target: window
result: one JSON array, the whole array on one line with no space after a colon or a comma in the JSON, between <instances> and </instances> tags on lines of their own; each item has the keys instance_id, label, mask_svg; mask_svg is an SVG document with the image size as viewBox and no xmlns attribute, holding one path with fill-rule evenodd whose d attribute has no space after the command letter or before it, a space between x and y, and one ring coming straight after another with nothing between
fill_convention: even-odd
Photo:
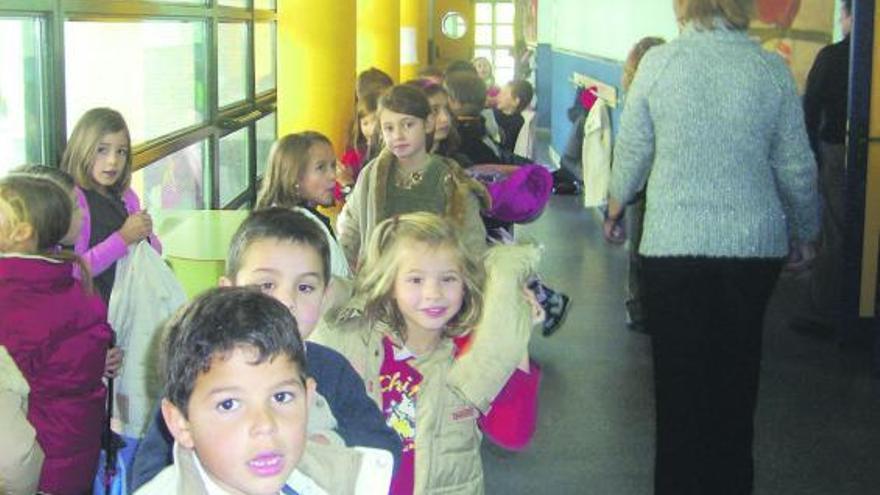
<instances>
[{"instance_id":1,"label":"window","mask_svg":"<svg viewBox=\"0 0 880 495\"><path fill-rule=\"evenodd\" d=\"M4 174L10 169L26 163L46 163L44 107L44 94L41 88L43 55L42 51L43 39L42 33L43 23L41 19L33 18L0 18L0 101L0 175Z\"/></svg>"},{"instance_id":2,"label":"window","mask_svg":"<svg viewBox=\"0 0 880 495\"><path fill-rule=\"evenodd\" d=\"M256 126L256 153L257 177L263 176L268 165L268 157L272 145L277 138L276 133L277 122L276 121L276 115L272 114L257 121Z\"/></svg>"},{"instance_id":3,"label":"window","mask_svg":"<svg viewBox=\"0 0 880 495\"><path fill-rule=\"evenodd\" d=\"M3 0L0 4L0 152L0 173L25 162L56 164L76 121L89 109L103 105L121 111L132 134L133 187L151 211L212 208L236 208L253 203L258 159L262 168L275 135L277 0Z\"/></svg>"},{"instance_id":4,"label":"window","mask_svg":"<svg viewBox=\"0 0 880 495\"><path fill-rule=\"evenodd\" d=\"M501 86L514 79L515 61L513 49L515 44L515 4L508 0L495 0L491 1L480 1L475 4L475 57L485 57L493 64L495 84Z\"/></svg>"},{"instance_id":5,"label":"window","mask_svg":"<svg viewBox=\"0 0 880 495\"><path fill-rule=\"evenodd\" d=\"M205 60L205 25L199 21L83 22L71 21L65 23L65 72L68 136L80 117L91 108L104 106L116 109L126 118L134 145L204 121L207 117L206 106L200 96L208 75L204 74Z\"/></svg>"},{"instance_id":6,"label":"window","mask_svg":"<svg viewBox=\"0 0 880 495\"><path fill-rule=\"evenodd\" d=\"M181 210L204 209L208 207L206 199L209 195L205 188L207 184L205 168L208 140L203 140L165 157L136 171L132 177L132 187L141 199L142 206L150 211L167 210Z\"/></svg>"},{"instance_id":7,"label":"window","mask_svg":"<svg viewBox=\"0 0 880 495\"><path fill-rule=\"evenodd\" d=\"M241 165L249 163L249 137L247 128L243 128L220 139L219 175L220 191L220 204L230 204L247 190L249 183L249 177L248 168Z\"/></svg>"},{"instance_id":8,"label":"window","mask_svg":"<svg viewBox=\"0 0 880 495\"><path fill-rule=\"evenodd\" d=\"M218 82L219 105L222 107L243 100L247 97L247 76L248 72L247 61L248 31L245 23L224 23L219 24Z\"/></svg>"}]
</instances>

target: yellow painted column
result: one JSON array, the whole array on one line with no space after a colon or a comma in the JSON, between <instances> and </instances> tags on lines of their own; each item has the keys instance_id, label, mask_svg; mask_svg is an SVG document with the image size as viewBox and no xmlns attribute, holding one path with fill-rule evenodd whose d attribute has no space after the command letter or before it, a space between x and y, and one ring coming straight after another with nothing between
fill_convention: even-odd
<instances>
[{"instance_id":1,"label":"yellow painted column","mask_svg":"<svg viewBox=\"0 0 880 495\"><path fill-rule=\"evenodd\" d=\"M417 78L419 69L426 65L428 60L428 7L427 0L400 0L401 49L400 76L401 82Z\"/></svg>"},{"instance_id":2,"label":"yellow painted column","mask_svg":"<svg viewBox=\"0 0 880 495\"><path fill-rule=\"evenodd\" d=\"M355 16L356 0L336 0L321 2L310 0L281 0L277 5L278 38L277 55L278 80L277 85L277 112L279 137L294 132L313 130L323 133L330 138L339 154L343 151L354 108L356 44L356 21Z\"/></svg>"},{"instance_id":3,"label":"yellow painted column","mask_svg":"<svg viewBox=\"0 0 880 495\"><path fill-rule=\"evenodd\" d=\"M357 0L357 61L356 65L358 73L371 67L375 67L389 74L396 83L400 81L400 54L401 0Z\"/></svg>"}]
</instances>

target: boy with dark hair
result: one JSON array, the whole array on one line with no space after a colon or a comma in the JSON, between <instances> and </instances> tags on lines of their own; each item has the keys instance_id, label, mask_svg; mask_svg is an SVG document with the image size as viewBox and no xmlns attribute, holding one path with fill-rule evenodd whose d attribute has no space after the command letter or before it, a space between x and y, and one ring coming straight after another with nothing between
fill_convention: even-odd
<instances>
[{"instance_id":1,"label":"boy with dark hair","mask_svg":"<svg viewBox=\"0 0 880 495\"><path fill-rule=\"evenodd\" d=\"M525 122L522 112L530 105L534 92L532 85L526 80L515 80L506 84L501 90L498 96L496 108L491 110L500 132L500 142L501 148L513 154L521 130Z\"/></svg>"},{"instance_id":2,"label":"boy with dark hair","mask_svg":"<svg viewBox=\"0 0 880 495\"><path fill-rule=\"evenodd\" d=\"M449 107L455 118L458 131L461 138L461 142L458 152L466 157L469 163L460 163L465 168L475 164L514 163L503 158L500 148L487 131L485 118L481 113L485 107L486 95L486 86L484 82L476 73L464 72L457 72L448 76L445 82L445 86L449 97Z\"/></svg>"},{"instance_id":3,"label":"boy with dark hair","mask_svg":"<svg viewBox=\"0 0 880 495\"><path fill-rule=\"evenodd\" d=\"M326 488L338 486L316 462L335 462L332 451L306 453L306 434L309 406L315 398L315 381L308 377L304 345L297 332L290 331L297 326L290 312L276 300L249 288L217 288L200 295L176 314L166 325L161 355L161 372L165 385L160 410L174 438L174 465L165 469L136 493L144 495L161 494L182 494L191 495L225 493L262 495L284 493L327 493ZM356 473L347 473L350 489L357 492L360 480L376 474L368 472L373 465L360 466ZM364 460L371 456L385 457L390 466L390 454L373 451L363 454Z\"/></svg>"},{"instance_id":4,"label":"boy with dark hair","mask_svg":"<svg viewBox=\"0 0 880 495\"><path fill-rule=\"evenodd\" d=\"M318 225L300 212L278 207L253 212L241 225L231 241L225 276L220 281L221 286L252 286L281 302L295 318L298 334L305 340L321 318L329 276L329 250L326 237ZM380 411L366 394L363 382L345 358L338 353L321 345L307 342L305 346L308 357L308 372L317 382L316 399L309 411L308 434L314 442L339 446L364 446L388 451L397 460L400 454L400 443L396 434L386 426ZM148 431L135 458L133 483L135 487L148 480L169 461L170 439L163 433L164 425L158 417Z\"/></svg>"}]
</instances>

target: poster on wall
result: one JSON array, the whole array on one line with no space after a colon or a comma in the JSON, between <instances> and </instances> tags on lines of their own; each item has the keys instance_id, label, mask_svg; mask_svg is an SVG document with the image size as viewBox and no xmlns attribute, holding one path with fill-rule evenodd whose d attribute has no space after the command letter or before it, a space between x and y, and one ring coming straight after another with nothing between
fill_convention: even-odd
<instances>
[{"instance_id":1,"label":"poster on wall","mask_svg":"<svg viewBox=\"0 0 880 495\"><path fill-rule=\"evenodd\" d=\"M803 92L807 76L817 53L824 46L831 43L834 29L834 11L837 0L811 0L803 2L799 0L756 0L756 18L749 30L750 34L760 42L765 49L775 52L782 56L791 69L798 84L799 92Z\"/></svg>"}]
</instances>

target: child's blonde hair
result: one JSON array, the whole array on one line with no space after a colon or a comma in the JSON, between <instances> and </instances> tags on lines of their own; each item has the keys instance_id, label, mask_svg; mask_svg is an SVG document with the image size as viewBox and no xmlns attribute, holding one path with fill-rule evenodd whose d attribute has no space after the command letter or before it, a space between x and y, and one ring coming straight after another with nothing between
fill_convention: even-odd
<instances>
[{"instance_id":1,"label":"child's blonde hair","mask_svg":"<svg viewBox=\"0 0 880 495\"><path fill-rule=\"evenodd\" d=\"M118 111L103 107L90 109L79 119L71 135L61 161L61 168L71 175L79 187L90 190L98 189L98 185L91 173L100 140L106 135L124 131L130 148L131 142L130 132L124 119ZM110 192L116 195L121 195L130 185L132 170L130 149L118 181L108 188Z\"/></svg>"},{"instance_id":2,"label":"child's blonde hair","mask_svg":"<svg viewBox=\"0 0 880 495\"><path fill-rule=\"evenodd\" d=\"M299 193L299 183L306 169L310 156L310 149L316 144L323 143L332 147L330 140L322 134L314 131L305 131L298 133L286 135L274 143L270 151L267 168L257 200L255 209L260 209L276 206L290 207L300 205L303 201Z\"/></svg>"},{"instance_id":3,"label":"child's blonde hair","mask_svg":"<svg viewBox=\"0 0 880 495\"><path fill-rule=\"evenodd\" d=\"M454 226L448 221L433 213L417 212L392 217L380 223L371 237L364 260L364 264L355 282L355 292L365 297L364 312L369 320L386 322L405 339L405 322L393 297L394 286L398 273L402 249L407 243L418 242L426 244L431 248L450 247L458 254L461 274L464 282L464 299L461 310L449 322L443 336L451 337L463 334L476 324L481 313L483 304L482 287L485 276L482 263L465 248Z\"/></svg>"},{"instance_id":4,"label":"child's blonde hair","mask_svg":"<svg viewBox=\"0 0 880 495\"><path fill-rule=\"evenodd\" d=\"M69 194L54 180L44 177L15 173L0 179L0 226L7 230L21 223L30 225L36 238L37 252L46 252L57 246L66 234L71 224L73 205Z\"/></svg>"}]
</instances>

